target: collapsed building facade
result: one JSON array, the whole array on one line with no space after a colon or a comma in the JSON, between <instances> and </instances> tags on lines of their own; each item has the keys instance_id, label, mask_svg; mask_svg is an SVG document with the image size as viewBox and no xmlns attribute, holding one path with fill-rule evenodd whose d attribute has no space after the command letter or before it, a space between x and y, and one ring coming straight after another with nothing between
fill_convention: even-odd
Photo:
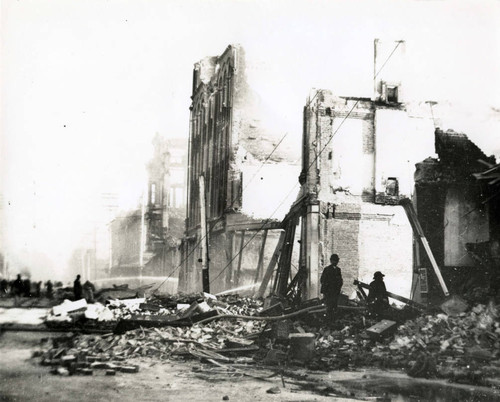
<instances>
[{"instance_id":1,"label":"collapsed building facade","mask_svg":"<svg viewBox=\"0 0 500 402\"><path fill-rule=\"evenodd\" d=\"M280 208L286 212L291 202L279 206L276 200L281 200L290 190L296 182L299 171L298 158L281 143L283 133L270 128L265 119L266 107L247 81L245 54L240 45L229 45L221 56L206 58L195 64L193 75L193 85L190 118L188 178L188 201L185 236L182 247L182 265L179 272L179 291L200 291L202 287L202 269L209 273L210 291L217 292L258 283L276 247L281 230ZM203 233L205 222L208 228Z\"/></svg>"},{"instance_id":2,"label":"collapsed building facade","mask_svg":"<svg viewBox=\"0 0 500 402\"><path fill-rule=\"evenodd\" d=\"M184 230L186 181L187 145L186 140L175 138L166 140L157 134L153 140L153 155L147 166L148 180L147 190L141 207L113 220L110 224L111 249L110 264L110 275L119 277L148 276L165 276L180 262L180 253L179 249Z\"/></svg>"},{"instance_id":3,"label":"collapsed building facade","mask_svg":"<svg viewBox=\"0 0 500 402\"><path fill-rule=\"evenodd\" d=\"M321 269L328 264L331 253L339 254L344 281L343 293L352 294L355 290L353 281L359 279L364 282L370 282L375 271L385 272L388 290L401 295L410 296L413 267L413 235L411 226L399 201L404 198L411 198L414 186L413 175L415 164L425 155L433 154L433 126L430 118L414 115L404 102L404 85L401 72L404 68L404 41L384 43L375 40L375 55L374 97L370 98L336 96L330 90L313 90L304 109L303 146L300 196L285 219L285 225L291 232L300 226L300 266L307 273L303 289L306 299L319 296ZM279 268L283 280L278 293L282 294L288 283L290 257L282 256Z\"/></svg>"},{"instance_id":4,"label":"collapsed building facade","mask_svg":"<svg viewBox=\"0 0 500 402\"><path fill-rule=\"evenodd\" d=\"M154 154L147 167L148 175L148 197L145 212L146 235L145 242L145 252L153 254L145 266L145 273L149 275L158 276L168 275L172 268L180 264L180 245L183 234L186 205L186 181L187 143L184 139L176 138L167 140L157 135L153 140Z\"/></svg>"},{"instance_id":5,"label":"collapsed building facade","mask_svg":"<svg viewBox=\"0 0 500 402\"><path fill-rule=\"evenodd\" d=\"M478 285L484 287L491 282L495 282L499 269L498 248L500 237L500 210L498 201L499 191L499 169L493 156L487 156L464 134L450 130L444 131L438 128L435 132L435 147L438 158L428 158L416 164L414 203L420 223L442 273L452 292L461 294ZM415 254L415 264L419 274L416 278L415 299L423 301L431 301L442 294L435 277L429 273L430 262L426 254L417 244Z\"/></svg>"}]
</instances>

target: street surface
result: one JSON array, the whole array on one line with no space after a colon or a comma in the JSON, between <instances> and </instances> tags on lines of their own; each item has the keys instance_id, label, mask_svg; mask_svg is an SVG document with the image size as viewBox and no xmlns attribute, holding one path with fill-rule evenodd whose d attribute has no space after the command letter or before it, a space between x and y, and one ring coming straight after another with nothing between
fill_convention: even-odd
<instances>
[{"instance_id":1,"label":"street surface","mask_svg":"<svg viewBox=\"0 0 500 402\"><path fill-rule=\"evenodd\" d=\"M229 373L222 368L189 360L160 360L148 358L136 359L129 363L140 366L139 372L134 374L118 373L114 376L105 376L103 371L96 370L92 376L63 376L51 374L50 367L41 366L39 358L32 357L34 352L40 350L42 338L61 336L61 333L4 330L0 334L0 401L123 401L222 401L351 401L356 400L412 402L421 401L500 401L500 391L488 388L448 383L442 380L413 379L400 372L367 370L351 371L313 371L300 368L284 370L282 375L276 375L277 370L263 370L251 369L247 372ZM38 324L46 309L1 308L0 313L0 323L16 323L24 326ZM267 393L271 389L278 393Z\"/></svg>"}]
</instances>

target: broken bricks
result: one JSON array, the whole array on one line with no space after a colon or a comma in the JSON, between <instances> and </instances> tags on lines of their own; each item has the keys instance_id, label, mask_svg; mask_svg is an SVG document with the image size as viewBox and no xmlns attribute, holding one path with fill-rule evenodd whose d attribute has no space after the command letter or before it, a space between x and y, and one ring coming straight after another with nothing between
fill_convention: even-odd
<instances>
[{"instance_id":1,"label":"broken bricks","mask_svg":"<svg viewBox=\"0 0 500 402\"><path fill-rule=\"evenodd\" d=\"M120 372L127 373L138 373L139 371L139 367L137 366L123 366L119 368Z\"/></svg>"},{"instance_id":2,"label":"broken bricks","mask_svg":"<svg viewBox=\"0 0 500 402\"><path fill-rule=\"evenodd\" d=\"M290 358L293 360L298 360L304 362L312 360L315 354L315 334L311 333L294 333L289 335L290 345Z\"/></svg>"},{"instance_id":3,"label":"broken bricks","mask_svg":"<svg viewBox=\"0 0 500 402\"><path fill-rule=\"evenodd\" d=\"M376 324L366 330L367 334L371 337L375 339L379 339L385 336L387 336L395 332L396 328L396 322L389 320L382 320Z\"/></svg>"}]
</instances>

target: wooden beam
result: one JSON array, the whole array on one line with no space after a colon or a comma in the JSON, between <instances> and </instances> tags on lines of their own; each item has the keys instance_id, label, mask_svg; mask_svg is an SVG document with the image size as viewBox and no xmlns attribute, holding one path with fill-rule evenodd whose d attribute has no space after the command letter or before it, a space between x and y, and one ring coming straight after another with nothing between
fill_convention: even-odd
<instances>
[{"instance_id":1,"label":"wooden beam","mask_svg":"<svg viewBox=\"0 0 500 402\"><path fill-rule=\"evenodd\" d=\"M226 235L226 249L225 251L226 255L226 259L228 262L229 266L226 273L225 283L225 289L231 289L232 287L232 277L234 273L233 270L233 255L234 237L234 233L229 231Z\"/></svg>"},{"instance_id":2,"label":"wooden beam","mask_svg":"<svg viewBox=\"0 0 500 402\"><path fill-rule=\"evenodd\" d=\"M257 283L261 275L261 271L263 270L263 263L265 247L268 233L268 230L265 230L262 237L262 242L261 249L260 249L258 262L254 279L254 283Z\"/></svg>"},{"instance_id":3,"label":"wooden beam","mask_svg":"<svg viewBox=\"0 0 500 402\"><path fill-rule=\"evenodd\" d=\"M410 200L406 198L400 201L400 203L403 207L406 213L413 230L415 234L419 239L426 252L431 264L440 284L442 289L445 296L449 296L449 292L443 277L436 261L434 257L424 233L417 216L412 204Z\"/></svg>"},{"instance_id":4,"label":"wooden beam","mask_svg":"<svg viewBox=\"0 0 500 402\"><path fill-rule=\"evenodd\" d=\"M387 291L387 296L402 302L418 309L425 310L427 310L425 306L419 303L414 301ZM353 285L357 285L359 289L364 288L369 290L370 289L369 285L368 285L357 280L355 280Z\"/></svg>"},{"instance_id":5,"label":"wooden beam","mask_svg":"<svg viewBox=\"0 0 500 402\"><path fill-rule=\"evenodd\" d=\"M204 177L200 175L199 180L200 204L201 233L202 264L202 282L203 292L210 293L209 268L209 260L208 241L208 237L206 215L206 207L205 186Z\"/></svg>"},{"instance_id":6,"label":"wooden beam","mask_svg":"<svg viewBox=\"0 0 500 402\"><path fill-rule=\"evenodd\" d=\"M279 261L277 277L278 277L276 293L280 296L285 296L287 290L290 273L290 267L295 235L296 227L296 222L297 221L293 220L288 221L286 229L285 242L283 246L283 251L281 254Z\"/></svg>"},{"instance_id":7,"label":"wooden beam","mask_svg":"<svg viewBox=\"0 0 500 402\"><path fill-rule=\"evenodd\" d=\"M279 258L284 241L285 237L285 233L286 232L282 231L279 238L278 242L263 278L263 279L256 295L257 298L263 297L273 273L276 264Z\"/></svg>"},{"instance_id":8,"label":"wooden beam","mask_svg":"<svg viewBox=\"0 0 500 402\"><path fill-rule=\"evenodd\" d=\"M246 231L244 229L241 233L241 237L240 248L239 252L238 265L234 284L235 286L239 286L240 281L241 269L244 245L245 235Z\"/></svg>"}]
</instances>

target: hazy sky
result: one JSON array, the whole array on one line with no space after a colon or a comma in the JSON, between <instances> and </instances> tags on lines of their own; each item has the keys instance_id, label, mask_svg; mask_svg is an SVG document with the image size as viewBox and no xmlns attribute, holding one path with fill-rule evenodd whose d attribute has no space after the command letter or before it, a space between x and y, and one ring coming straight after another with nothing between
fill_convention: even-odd
<instances>
[{"instance_id":1,"label":"hazy sky","mask_svg":"<svg viewBox=\"0 0 500 402\"><path fill-rule=\"evenodd\" d=\"M151 154L151 139L156 132L166 137L187 136L193 63L208 55L218 55L231 43L241 43L247 51L250 78L260 78L256 89L291 139L299 140L301 133L302 108L311 87L328 88L340 95L371 96L374 38L407 40L408 77L405 88L410 99L446 101L456 104L456 118L451 126L466 133L489 154L500 155L500 23L500 2L466 1L289 1L113 0L1 0L1 123L2 145L1 163L4 223L4 245L12 259L26 260L31 252L42 253L49 259L43 263L49 269L63 269L74 246L87 239L94 224L104 219L100 214L101 192L117 192L121 209L137 205L145 179L145 164Z\"/></svg>"}]
</instances>

